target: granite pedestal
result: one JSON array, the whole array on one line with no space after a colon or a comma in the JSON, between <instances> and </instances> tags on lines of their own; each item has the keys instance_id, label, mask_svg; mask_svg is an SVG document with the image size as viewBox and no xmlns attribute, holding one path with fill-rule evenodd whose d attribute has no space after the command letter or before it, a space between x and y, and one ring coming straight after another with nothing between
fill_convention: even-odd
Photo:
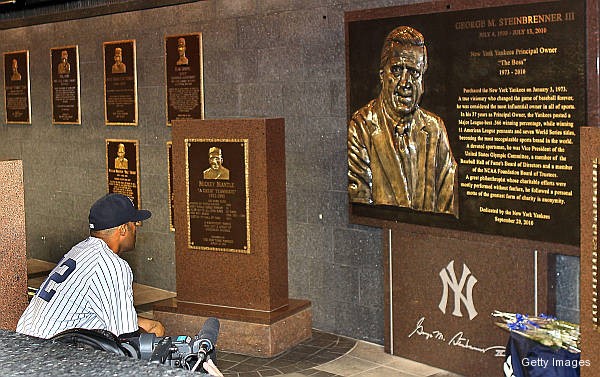
<instances>
[{"instance_id":1,"label":"granite pedestal","mask_svg":"<svg viewBox=\"0 0 600 377\"><path fill-rule=\"evenodd\" d=\"M27 276L25 220L23 175L22 160L11 160L9 161L0 161L0 266L1 270L0 277L0 314L0 328L14 330L19 319L27 304Z\"/></svg>"},{"instance_id":2,"label":"granite pedestal","mask_svg":"<svg viewBox=\"0 0 600 377\"><path fill-rule=\"evenodd\" d=\"M206 318L212 316L221 319L222 329L218 343L220 348L228 351L263 357L274 356L310 337L312 312L309 301L288 299L286 182L285 159L285 131L283 119L228 119L222 120L173 121L172 131L174 215L176 254L177 299L169 304L155 306L154 317L164 323L168 334L197 333ZM210 170L210 158L216 155L222 156L222 168Z\"/></svg>"}]
</instances>

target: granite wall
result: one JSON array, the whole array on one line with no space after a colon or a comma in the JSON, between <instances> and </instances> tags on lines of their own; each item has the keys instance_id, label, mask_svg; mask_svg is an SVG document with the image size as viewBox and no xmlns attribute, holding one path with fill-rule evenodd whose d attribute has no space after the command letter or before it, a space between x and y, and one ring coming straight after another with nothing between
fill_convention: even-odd
<instances>
[{"instance_id":1,"label":"granite wall","mask_svg":"<svg viewBox=\"0 0 600 377\"><path fill-rule=\"evenodd\" d=\"M28 255L56 262L67 249L87 234L87 216L90 204L106 192L105 149L104 139L138 139L140 143L141 205L153 211L153 216L139 232L137 249L126 256L138 282L171 290L175 289L174 236L169 230L166 147L171 132L165 120L164 36L192 32L203 32L205 112L207 118L238 117L284 117L286 124L287 205L290 296L312 300L314 313L314 327L379 343L383 342L383 283L381 230L349 224L346 190L346 132L344 11L405 4L413 1L371 0L212 0L152 9L9 29L0 31L0 45L3 51L30 49L32 124L28 126L0 125L0 159L14 158L23 159L24 168ZM102 52L102 42L135 38L137 45L139 127L104 126ZM51 120L49 48L78 44L80 57L82 126L52 126ZM571 296L578 283L577 272L560 281L565 294ZM574 257L559 260L558 271L572 271ZM576 317L578 306L570 303L564 309ZM211 279L218 285L218 275ZM5 114L3 100L0 113Z\"/></svg>"}]
</instances>

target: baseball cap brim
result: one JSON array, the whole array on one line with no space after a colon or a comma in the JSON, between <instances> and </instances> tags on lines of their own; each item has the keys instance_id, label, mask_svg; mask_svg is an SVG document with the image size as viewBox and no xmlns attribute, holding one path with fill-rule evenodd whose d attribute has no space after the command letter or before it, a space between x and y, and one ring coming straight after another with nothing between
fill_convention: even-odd
<instances>
[{"instance_id":1,"label":"baseball cap brim","mask_svg":"<svg viewBox=\"0 0 600 377\"><path fill-rule=\"evenodd\" d=\"M147 210L137 210L135 214L131 220L129 221L136 222L146 220L151 217L151 212Z\"/></svg>"}]
</instances>

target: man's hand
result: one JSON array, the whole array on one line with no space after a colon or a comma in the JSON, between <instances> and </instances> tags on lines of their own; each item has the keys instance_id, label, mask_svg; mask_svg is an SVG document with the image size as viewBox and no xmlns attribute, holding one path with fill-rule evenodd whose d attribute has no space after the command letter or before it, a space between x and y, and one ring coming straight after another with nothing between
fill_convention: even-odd
<instances>
[{"instance_id":1,"label":"man's hand","mask_svg":"<svg viewBox=\"0 0 600 377\"><path fill-rule=\"evenodd\" d=\"M158 321L152 320L142 317L138 317L138 325L140 329L148 333L152 333L160 337L164 336L165 332L164 326Z\"/></svg>"}]
</instances>

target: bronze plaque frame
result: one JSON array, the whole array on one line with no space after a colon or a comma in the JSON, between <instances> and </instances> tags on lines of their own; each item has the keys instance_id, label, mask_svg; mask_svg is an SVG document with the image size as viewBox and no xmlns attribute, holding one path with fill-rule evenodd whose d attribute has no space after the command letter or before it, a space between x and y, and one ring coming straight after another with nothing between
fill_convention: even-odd
<instances>
[{"instance_id":1,"label":"bronze plaque frame","mask_svg":"<svg viewBox=\"0 0 600 377\"><path fill-rule=\"evenodd\" d=\"M81 125L80 88L79 52L77 44L68 46L50 48L51 81L52 119L52 124L71 125ZM67 61L67 65L63 65L61 61L63 52L66 52L67 56L72 58Z\"/></svg>"},{"instance_id":2,"label":"bronze plaque frame","mask_svg":"<svg viewBox=\"0 0 600 377\"><path fill-rule=\"evenodd\" d=\"M31 124L31 105L30 82L29 59L29 50L18 50L20 51L4 52L4 79L5 101L5 120L7 124ZM15 72L13 72L13 63L16 62Z\"/></svg>"},{"instance_id":3,"label":"bronze plaque frame","mask_svg":"<svg viewBox=\"0 0 600 377\"><path fill-rule=\"evenodd\" d=\"M187 244L189 249L240 253L251 254L249 198L248 153L248 139L199 139L191 138L185 141ZM218 147L219 155L223 152L224 160L228 167L222 166L227 172L227 178L206 178L209 154L213 151L213 147ZM197 188L192 196L192 182L198 182ZM204 203L196 208L192 208L191 202L198 203ZM214 229L222 226L230 230ZM226 234L231 237L227 238L218 233ZM229 248L223 244L234 245ZM202 219L210 220L210 224ZM191 216L200 216L195 219Z\"/></svg>"},{"instance_id":4,"label":"bronze plaque frame","mask_svg":"<svg viewBox=\"0 0 600 377\"><path fill-rule=\"evenodd\" d=\"M103 49L104 73L104 94L105 124L108 126L138 126L138 120L137 75L136 60L136 40L123 40L119 41L103 42ZM116 56L120 56L120 64L117 60ZM112 56L115 63L110 59L106 58ZM120 48L120 55L118 52Z\"/></svg>"},{"instance_id":5,"label":"bronze plaque frame","mask_svg":"<svg viewBox=\"0 0 600 377\"><path fill-rule=\"evenodd\" d=\"M173 154L172 141L168 141L166 144L167 156L167 162L168 184L169 208L169 227L170 231L175 232L174 221L174 203L173 180Z\"/></svg>"},{"instance_id":6,"label":"bronze plaque frame","mask_svg":"<svg viewBox=\"0 0 600 377\"><path fill-rule=\"evenodd\" d=\"M108 193L120 193L130 198L137 209L141 209L140 183L139 152L139 140L106 139L106 161L107 183ZM124 146L122 165L118 166L119 162L116 160L121 156L118 156L120 144Z\"/></svg>"},{"instance_id":7,"label":"bronze plaque frame","mask_svg":"<svg viewBox=\"0 0 600 377\"><path fill-rule=\"evenodd\" d=\"M166 89L165 93L166 119L167 126L172 126L172 120L179 120L204 119L203 61L202 38L202 33L191 33L165 36L165 75ZM184 56L179 56L180 48L180 40L183 40L182 50Z\"/></svg>"},{"instance_id":8,"label":"bronze plaque frame","mask_svg":"<svg viewBox=\"0 0 600 377\"><path fill-rule=\"evenodd\" d=\"M389 32L402 24L423 33L428 57L428 69L423 74L425 90L420 107L440 116L445 124L450 146L457 164L455 185L458 189L458 217L385 204L350 203L352 222L370 218L571 245L579 244L579 230L567 225L578 222L579 215L579 127L585 125L596 112L586 109L588 101L587 83L595 82L585 65L594 59L598 49L586 48L586 2L497 1L493 7L477 8L478 4L471 1L456 1L451 4L440 2L350 12L346 13L347 79L347 119L378 96L380 86L379 69L381 46ZM494 107L506 97L510 106L519 105L529 96L528 108L512 109L466 107L484 105L478 98L494 98ZM478 95L469 89L530 90L529 95L515 91L504 96L490 92ZM494 113L518 113L516 118L482 117ZM494 131L497 141L486 142L486 131ZM544 125L546 113L554 117L555 125ZM504 134L499 133L524 130L536 134ZM534 92L534 88L553 90L547 95ZM531 23L523 25L519 17L531 16ZM566 110L550 110L554 105L565 105ZM549 106L547 110L538 110L532 106ZM544 179L557 186L544 186ZM524 126L511 126L523 120ZM529 151L520 150L524 143ZM501 158L501 152L512 157ZM507 148L494 150L485 147ZM561 120L568 125L557 125Z\"/></svg>"},{"instance_id":9,"label":"bronze plaque frame","mask_svg":"<svg viewBox=\"0 0 600 377\"><path fill-rule=\"evenodd\" d=\"M591 290L592 294L591 301L591 315L594 329L600 332L600 324L598 308L598 226L598 215L599 217L598 204L599 189L598 182L598 171L600 167L600 163L598 158L594 158L592 165L592 188L593 192L592 197L592 225L591 238L592 242L591 247ZM586 263L581 263L582 267L586 266Z\"/></svg>"}]
</instances>

